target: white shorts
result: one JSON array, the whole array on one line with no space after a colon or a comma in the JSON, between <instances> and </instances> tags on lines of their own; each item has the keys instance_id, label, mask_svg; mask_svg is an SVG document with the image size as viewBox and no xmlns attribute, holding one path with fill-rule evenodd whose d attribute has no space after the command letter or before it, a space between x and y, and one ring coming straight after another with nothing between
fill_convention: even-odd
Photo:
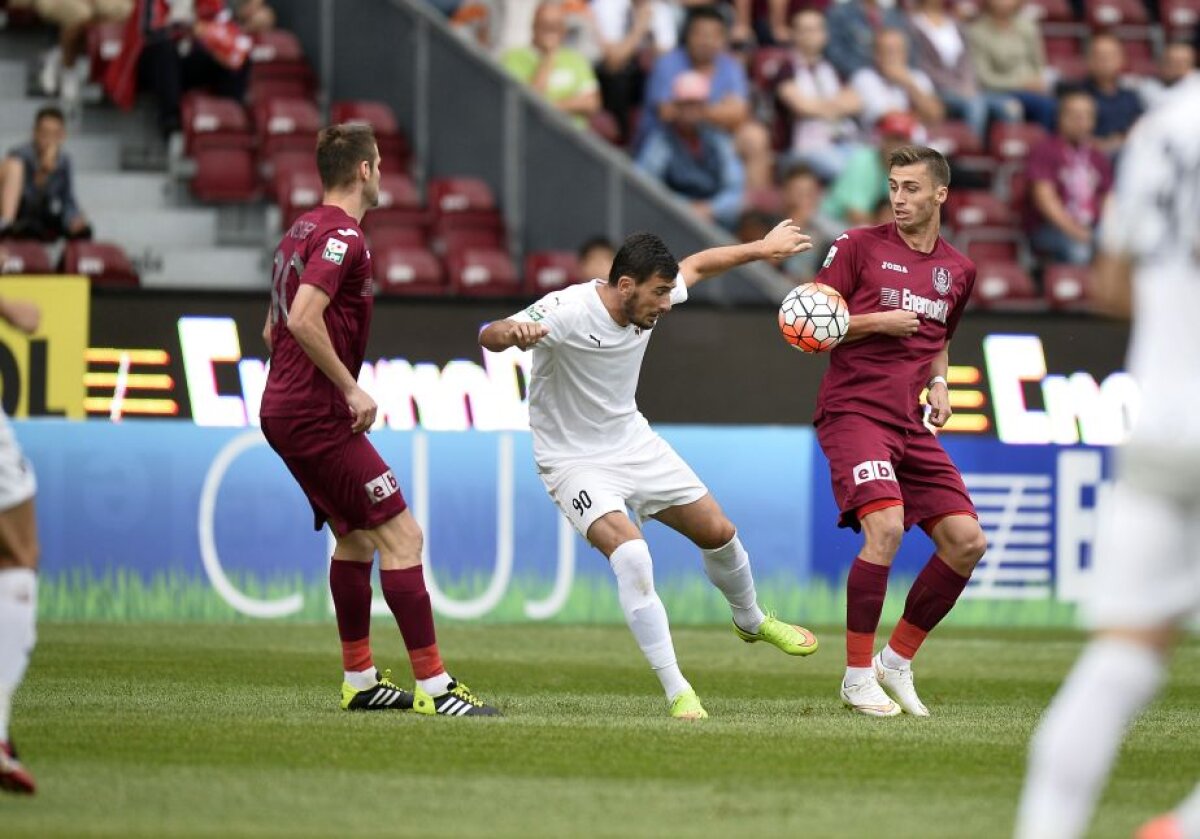
<instances>
[{"instance_id":1,"label":"white shorts","mask_svg":"<svg viewBox=\"0 0 1200 839\"><path fill-rule=\"evenodd\" d=\"M1195 499L1186 501L1152 493L1130 485L1128 481L1118 480L1114 487L1107 514L1102 514L1095 556L1095 567L1091 591L1083 611L1085 623L1092 629L1128 628L1133 629L1153 629L1181 622L1200 611L1200 504Z\"/></svg>"},{"instance_id":2,"label":"white shorts","mask_svg":"<svg viewBox=\"0 0 1200 839\"><path fill-rule=\"evenodd\" d=\"M36 490L36 480L32 467L25 458L16 440L7 417L0 410L0 512L11 509L34 497Z\"/></svg>"},{"instance_id":3,"label":"white shorts","mask_svg":"<svg viewBox=\"0 0 1200 839\"><path fill-rule=\"evenodd\" d=\"M586 538L588 530L595 521L608 513L630 511L638 524L667 508L695 502L708 493L708 489L683 459L657 434L626 455L595 462L574 464L542 472L541 477L550 496L579 533Z\"/></svg>"}]
</instances>

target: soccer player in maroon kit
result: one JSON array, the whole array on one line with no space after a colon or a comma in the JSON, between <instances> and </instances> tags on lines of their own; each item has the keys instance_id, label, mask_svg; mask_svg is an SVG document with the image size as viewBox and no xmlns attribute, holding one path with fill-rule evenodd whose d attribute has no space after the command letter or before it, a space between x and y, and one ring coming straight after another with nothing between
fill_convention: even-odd
<instances>
[{"instance_id":1,"label":"soccer player in maroon kit","mask_svg":"<svg viewBox=\"0 0 1200 839\"><path fill-rule=\"evenodd\" d=\"M819 393L814 421L819 442L828 459L841 525L864 533L863 545L850 570L847 585L847 667L841 690L842 701L853 710L870 716L929 715L915 690L910 662L927 635L952 609L987 545L960 473L923 419L922 391L927 389L928 423L942 428L951 415L946 379L950 342L975 282L975 265L940 237L940 210L947 197L950 172L945 157L931 148L908 146L896 150L889 158L889 191L895 222L846 232L834 242L816 279L842 293L852 314L846 339L833 350ZM932 538L937 550L913 583L900 621L884 649L873 657L874 639L885 597L890 567L904 533L916 523Z\"/></svg>"},{"instance_id":2,"label":"soccer player in maroon kit","mask_svg":"<svg viewBox=\"0 0 1200 839\"><path fill-rule=\"evenodd\" d=\"M260 412L262 432L309 498L317 530L328 522L337 540L330 568L330 584L342 646L344 673L341 707L350 710L411 709L419 713L457 716L499 713L446 673L437 647L432 611L421 564L423 534L409 511L394 474L365 436L376 419L377 405L355 380L364 359L373 302L371 257L358 222L378 202L380 158L371 128L358 123L328 127L317 138L317 166L324 188L323 204L298 218L284 236L274 257L271 304L263 334L272 356ZM381 588L402 634L417 682L413 694L403 691L375 669L369 643L372 561L379 551Z\"/></svg>"}]
</instances>

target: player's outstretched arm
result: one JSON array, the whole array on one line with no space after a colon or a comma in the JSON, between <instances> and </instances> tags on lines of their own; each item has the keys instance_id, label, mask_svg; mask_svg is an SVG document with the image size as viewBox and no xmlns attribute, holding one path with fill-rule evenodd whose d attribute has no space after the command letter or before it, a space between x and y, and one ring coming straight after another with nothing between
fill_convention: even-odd
<instances>
[{"instance_id":1,"label":"player's outstretched arm","mask_svg":"<svg viewBox=\"0 0 1200 839\"><path fill-rule=\"evenodd\" d=\"M500 352L512 346L525 350L535 345L549 333L549 328L541 323L505 319L490 323L479 332L479 344L489 351Z\"/></svg>"},{"instance_id":2,"label":"player's outstretched arm","mask_svg":"<svg viewBox=\"0 0 1200 839\"><path fill-rule=\"evenodd\" d=\"M781 260L808 250L812 247L811 239L788 219L780 223L761 240L744 244L711 248L689 256L680 263L680 272L689 288L702 280L717 276L740 265L761 260Z\"/></svg>"},{"instance_id":3,"label":"player's outstretched arm","mask_svg":"<svg viewBox=\"0 0 1200 839\"><path fill-rule=\"evenodd\" d=\"M353 418L352 429L355 433L368 430L375 421L377 406L373 399L362 389L338 356L332 345L324 320L324 312L331 300L323 290L312 284L301 283L288 312L286 324L289 331L312 361L334 384L344 395Z\"/></svg>"},{"instance_id":4,"label":"player's outstretched arm","mask_svg":"<svg viewBox=\"0 0 1200 839\"><path fill-rule=\"evenodd\" d=\"M0 318L15 328L28 335L34 334L39 326L41 313L39 308L36 304L26 301L7 298L0 298Z\"/></svg>"}]
</instances>

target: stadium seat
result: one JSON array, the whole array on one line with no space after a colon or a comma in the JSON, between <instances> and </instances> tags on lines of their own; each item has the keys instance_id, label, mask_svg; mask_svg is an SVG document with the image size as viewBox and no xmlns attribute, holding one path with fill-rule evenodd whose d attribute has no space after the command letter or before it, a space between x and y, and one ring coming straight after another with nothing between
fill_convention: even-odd
<instances>
[{"instance_id":1,"label":"stadium seat","mask_svg":"<svg viewBox=\"0 0 1200 839\"><path fill-rule=\"evenodd\" d=\"M37 242L14 240L0 241L0 274L49 274L54 273L49 254L45 246Z\"/></svg>"},{"instance_id":2,"label":"stadium seat","mask_svg":"<svg viewBox=\"0 0 1200 839\"><path fill-rule=\"evenodd\" d=\"M1124 46L1125 60L1124 75L1147 77L1157 77L1158 66L1154 37L1148 30L1142 33L1132 32L1123 34L1121 38Z\"/></svg>"},{"instance_id":3,"label":"stadium seat","mask_svg":"<svg viewBox=\"0 0 1200 839\"><path fill-rule=\"evenodd\" d=\"M273 98L312 98L315 88L315 78L296 36L284 30L277 29L255 35L255 42L250 54L250 75L246 100L256 105Z\"/></svg>"},{"instance_id":4,"label":"stadium seat","mask_svg":"<svg viewBox=\"0 0 1200 839\"><path fill-rule=\"evenodd\" d=\"M312 161L297 161L278 168L273 177L275 199L280 207L283 229L287 229L299 215L318 205L321 199L323 191L319 176Z\"/></svg>"},{"instance_id":5,"label":"stadium seat","mask_svg":"<svg viewBox=\"0 0 1200 839\"><path fill-rule=\"evenodd\" d=\"M66 244L62 259L62 272L68 274L81 274L89 277L94 286L114 288L135 288L139 286L139 278L130 261L122 249L114 244L101 242L71 241Z\"/></svg>"},{"instance_id":6,"label":"stadium seat","mask_svg":"<svg viewBox=\"0 0 1200 839\"><path fill-rule=\"evenodd\" d=\"M946 120L929 129L927 141L930 146L936 148L949 158L959 155L979 155L985 152L982 141L967 122L955 120Z\"/></svg>"},{"instance_id":7,"label":"stadium seat","mask_svg":"<svg viewBox=\"0 0 1200 839\"><path fill-rule=\"evenodd\" d=\"M1066 265L1050 265L1045 268L1043 276L1046 302L1053 309L1063 311L1087 311L1090 306L1090 276L1088 266Z\"/></svg>"},{"instance_id":8,"label":"stadium seat","mask_svg":"<svg viewBox=\"0 0 1200 839\"><path fill-rule=\"evenodd\" d=\"M990 191L976 190L959 190L952 193L947 205L947 224L957 232L968 228L991 227L1008 228L1014 223L1013 212L1007 204Z\"/></svg>"},{"instance_id":9,"label":"stadium seat","mask_svg":"<svg viewBox=\"0 0 1200 839\"><path fill-rule=\"evenodd\" d=\"M366 223L371 218L369 213L364 219L363 229L371 248L380 249L391 247L414 247L422 249L428 249L428 239L426 231L421 227L417 226L403 227L387 227L380 229L369 228Z\"/></svg>"},{"instance_id":10,"label":"stadium seat","mask_svg":"<svg viewBox=\"0 0 1200 839\"><path fill-rule=\"evenodd\" d=\"M338 124L352 122L364 122L371 126L376 137L384 172L407 173L411 163L411 151L407 138L400 129L392 109L383 102L364 100L347 100L333 103L331 107L331 123Z\"/></svg>"},{"instance_id":11,"label":"stadium seat","mask_svg":"<svg viewBox=\"0 0 1200 839\"><path fill-rule=\"evenodd\" d=\"M430 208L436 216L441 216L472 211L492 211L496 209L495 199L490 188L482 179L467 177L434 178L428 184L428 200Z\"/></svg>"},{"instance_id":12,"label":"stadium seat","mask_svg":"<svg viewBox=\"0 0 1200 839\"><path fill-rule=\"evenodd\" d=\"M958 246L969 258L977 263L986 262L1019 262L1023 257L1025 237L1016 229L1008 227L980 227L966 229L957 236Z\"/></svg>"},{"instance_id":13,"label":"stadium seat","mask_svg":"<svg viewBox=\"0 0 1200 839\"><path fill-rule=\"evenodd\" d=\"M579 264L575 253L568 251L540 251L527 254L524 265L524 291L531 296L539 296L567 286L579 280Z\"/></svg>"},{"instance_id":14,"label":"stadium seat","mask_svg":"<svg viewBox=\"0 0 1200 839\"><path fill-rule=\"evenodd\" d=\"M1055 23L1075 23L1075 15L1070 0L1030 0L1025 7L1028 14L1038 21L1040 27L1045 31L1046 24Z\"/></svg>"},{"instance_id":15,"label":"stadium seat","mask_svg":"<svg viewBox=\"0 0 1200 839\"><path fill-rule=\"evenodd\" d=\"M502 228L490 227L467 227L465 228L452 228L438 232L433 238L437 242L439 251L447 255L463 249L473 249L506 250L505 235Z\"/></svg>"},{"instance_id":16,"label":"stadium seat","mask_svg":"<svg viewBox=\"0 0 1200 839\"><path fill-rule=\"evenodd\" d=\"M369 238L381 237L418 245L422 247L430 247L427 213L422 209L417 208L405 210L394 210L380 215L377 210L370 211L364 217L360 225Z\"/></svg>"},{"instance_id":17,"label":"stadium seat","mask_svg":"<svg viewBox=\"0 0 1200 839\"><path fill-rule=\"evenodd\" d=\"M253 151L254 139L244 108L236 101L197 93L188 93L181 103L185 154L193 160L196 169L190 185L193 196L205 201L249 201L258 198L259 186Z\"/></svg>"},{"instance_id":18,"label":"stadium seat","mask_svg":"<svg viewBox=\"0 0 1200 839\"><path fill-rule=\"evenodd\" d=\"M364 219L370 218L373 229L401 227L425 226L428 222L426 211L423 206L419 192L414 182L405 175L384 172L381 176L378 206L369 212Z\"/></svg>"},{"instance_id":19,"label":"stadium seat","mask_svg":"<svg viewBox=\"0 0 1200 839\"><path fill-rule=\"evenodd\" d=\"M1182 39L1191 36L1200 22L1200 0L1160 0L1159 7L1159 18L1166 31L1168 40Z\"/></svg>"},{"instance_id":20,"label":"stadium seat","mask_svg":"<svg viewBox=\"0 0 1200 839\"><path fill-rule=\"evenodd\" d=\"M988 261L977 264L977 273L972 300L973 304L982 309L1018 311L1040 311L1046 307L1030 275L1016 262Z\"/></svg>"},{"instance_id":21,"label":"stadium seat","mask_svg":"<svg viewBox=\"0 0 1200 839\"><path fill-rule=\"evenodd\" d=\"M372 246L373 269L379 293L391 295L416 295L425 296L444 295L447 290L444 271L441 263L433 253L424 247L396 244L389 244L382 246Z\"/></svg>"},{"instance_id":22,"label":"stadium seat","mask_svg":"<svg viewBox=\"0 0 1200 839\"><path fill-rule=\"evenodd\" d=\"M1059 81L1078 82L1085 78L1087 71L1087 66L1082 37L1075 35L1067 35L1051 36L1047 35L1043 40L1047 63L1055 72Z\"/></svg>"},{"instance_id":23,"label":"stadium seat","mask_svg":"<svg viewBox=\"0 0 1200 839\"><path fill-rule=\"evenodd\" d=\"M279 97L256 103L254 109L256 130L259 142L259 154L262 159L269 159L278 151L302 151L312 155L316 145L317 134L323 126L321 115L314 104L308 99Z\"/></svg>"},{"instance_id":24,"label":"stadium seat","mask_svg":"<svg viewBox=\"0 0 1200 839\"><path fill-rule=\"evenodd\" d=\"M1113 29L1118 27L1143 26L1149 23L1147 9L1140 0L1086 0L1085 4L1087 19L1093 29Z\"/></svg>"},{"instance_id":25,"label":"stadium seat","mask_svg":"<svg viewBox=\"0 0 1200 839\"><path fill-rule=\"evenodd\" d=\"M86 45L89 62L89 80L100 83L108 66L122 51L124 44L124 34L125 24L120 22L101 22L90 24L87 28Z\"/></svg>"},{"instance_id":26,"label":"stadium seat","mask_svg":"<svg viewBox=\"0 0 1200 839\"><path fill-rule=\"evenodd\" d=\"M1016 122L1012 123L994 122L990 129L988 146L991 153L1001 160L1008 162L1023 161L1028 155L1031 148L1047 136L1045 129L1037 124Z\"/></svg>"},{"instance_id":27,"label":"stadium seat","mask_svg":"<svg viewBox=\"0 0 1200 839\"><path fill-rule=\"evenodd\" d=\"M520 296L521 284L509 255L502 250L470 248L451 252L446 259L452 293L461 296Z\"/></svg>"}]
</instances>

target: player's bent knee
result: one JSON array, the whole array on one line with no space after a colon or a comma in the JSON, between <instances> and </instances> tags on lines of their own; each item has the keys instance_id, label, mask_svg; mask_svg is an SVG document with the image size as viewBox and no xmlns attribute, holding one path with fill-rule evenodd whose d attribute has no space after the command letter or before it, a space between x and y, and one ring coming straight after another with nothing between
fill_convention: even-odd
<instances>
[{"instance_id":1,"label":"player's bent knee","mask_svg":"<svg viewBox=\"0 0 1200 839\"><path fill-rule=\"evenodd\" d=\"M702 550L715 550L729 544L736 535L736 528L730 520L721 515L700 533L694 541Z\"/></svg>"}]
</instances>

